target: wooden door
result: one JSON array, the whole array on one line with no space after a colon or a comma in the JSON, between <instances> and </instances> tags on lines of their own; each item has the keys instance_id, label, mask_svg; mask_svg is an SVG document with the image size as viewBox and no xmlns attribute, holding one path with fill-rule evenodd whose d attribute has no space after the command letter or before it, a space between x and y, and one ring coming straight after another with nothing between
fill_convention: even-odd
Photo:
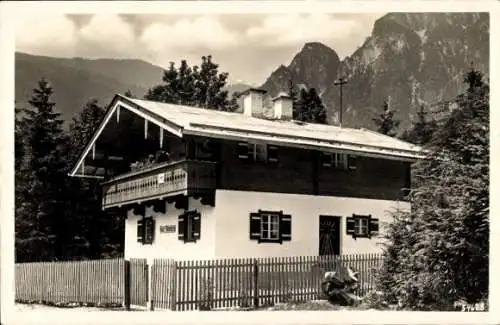
<instances>
[{"instance_id":1,"label":"wooden door","mask_svg":"<svg viewBox=\"0 0 500 325\"><path fill-rule=\"evenodd\" d=\"M335 216L321 215L319 222L319 256L328 255L340 255L340 241L341 217Z\"/></svg>"}]
</instances>

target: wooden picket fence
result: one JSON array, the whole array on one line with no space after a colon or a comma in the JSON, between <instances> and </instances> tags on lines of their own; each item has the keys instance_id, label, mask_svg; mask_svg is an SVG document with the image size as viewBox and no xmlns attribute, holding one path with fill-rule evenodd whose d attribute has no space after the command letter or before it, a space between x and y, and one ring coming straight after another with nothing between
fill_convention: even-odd
<instances>
[{"instance_id":1,"label":"wooden picket fence","mask_svg":"<svg viewBox=\"0 0 500 325\"><path fill-rule=\"evenodd\" d=\"M149 301L150 309L186 310L231 308L232 307L255 307L269 305L287 301L306 301L321 297L321 282L326 271L338 270L342 266L350 266L359 272L360 285L356 293L361 296L373 289L376 270L381 266L382 256L374 254L363 255L331 256L310 256L250 259L250 258L183 261L177 261L170 259L156 259L150 266L145 259L132 259L128 261L121 259L86 261L27 263L16 264L16 300L21 301L41 301L47 303L68 303L123 304L128 310L132 304L146 307Z\"/></svg>"},{"instance_id":2,"label":"wooden picket fence","mask_svg":"<svg viewBox=\"0 0 500 325\"><path fill-rule=\"evenodd\" d=\"M359 272L360 285L356 293L361 296L374 288L375 272L380 266L382 260L380 255L372 254L365 255L331 256L312 256L247 259L227 259L188 261L156 260L152 268L153 277L152 286L153 293L152 297L153 301L152 307L164 309L177 310L215 309L237 307L252 307L275 304L279 302L292 301L306 301L321 297L321 282L326 271L339 270L340 266L350 266Z\"/></svg>"},{"instance_id":3,"label":"wooden picket fence","mask_svg":"<svg viewBox=\"0 0 500 325\"><path fill-rule=\"evenodd\" d=\"M41 301L47 303L68 303L72 302L89 303L122 303L124 291L124 259L111 259L109 260L75 261L53 262L20 263L15 265L16 300L23 301Z\"/></svg>"}]
</instances>

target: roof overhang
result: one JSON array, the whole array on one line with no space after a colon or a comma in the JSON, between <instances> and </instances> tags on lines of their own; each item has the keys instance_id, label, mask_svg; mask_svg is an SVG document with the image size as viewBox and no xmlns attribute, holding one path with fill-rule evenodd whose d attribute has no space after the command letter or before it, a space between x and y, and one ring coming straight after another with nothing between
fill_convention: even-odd
<instances>
[{"instance_id":1,"label":"roof overhang","mask_svg":"<svg viewBox=\"0 0 500 325\"><path fill-rule=\"evenodd\" d=\"M117 93L112 100L101 122L90 140L86 145L80 154L75 164L71 170L68 176L79 177L84 177L101 178L101 177L81 175L77 175L77 171L81 168L86 157L92 149L92 148L110 120L115 114L119 114L118 110L125 109L132 112L154 124L179 137L183 137L183 128L176 124L151 112L145 108L136 104L128 99L128 98L118 94Z\"/></svg>"},{"instance_id":2,"label":"roof overhang","mask_svg":"<svg viewBox=\"0 0 500 325\"><path fill-rule=\"evenodd\" d=\"M291 147L304 148L329 152L342 152L357 155L412 162L425 158L425 150L416 151L386 148L370 145L363 145L355 143L336 141L320 140L316 138L310 138L298 136L284 135L252 131L245 131L238 129L194 123L190 123L190 127L183 130L185 134L240 141L248 141L249 139L255 141L260 141L279 146L285 145Z\"/></svg>"},{"instance_id":3,"label":"roof overhang","mask_svg":"<svg viewBox=\"0 0 500 325\"><path fill-rule=\"evenodd\" d=\"M77 173L84 163L85 158L92 149L101 134L110 120L115 114L119 114L118 110L125 109L130 111L165 130L181 138L185 135L191 135L239 141L260 141L275 145L301 148L325 151L350 153L356 155L412 162L425 158L426 154L425 150L411 150L397 149L372 145L343 141L323 140L309 137L289 135L251 130L244 130L233 128L230 126L219 126L197 123L189 123L189 125L182 126L152 112L146 108L121 95L117 94L112 100L107 110L103 119L94 133L91 139L82 151L76 163L71 170L69 175L75 177L97 177L77 174Z\"/></svg>"}]
</instances>

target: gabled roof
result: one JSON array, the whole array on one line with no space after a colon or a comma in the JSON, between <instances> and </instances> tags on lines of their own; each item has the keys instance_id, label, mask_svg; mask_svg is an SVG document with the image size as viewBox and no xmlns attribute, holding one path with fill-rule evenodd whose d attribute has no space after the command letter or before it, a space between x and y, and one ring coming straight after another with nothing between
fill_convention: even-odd
<instances>
[{"instance_id":1,"label":"gabled roof","mask_svg":"<svg viewBox=\"0 0 500 325\"><path fill-rule=\"evenodd\" d=\"M74 176L76 171L109 120L118 107L127 109L158 125L168 131L180 137L184 135L196 135L216 138L247 141L263 141L276 145L308 148L327 151L341 151L363 155L384 157L388 159L407 160L412 161L423 157L422 149L418 146L368 130L281 120L271 120L246 116L240 113L232 113L186 106L128 98L117 94L113 99L104 119L92 138L87 145L70 175Z\"/></svg>"}]
</instances>

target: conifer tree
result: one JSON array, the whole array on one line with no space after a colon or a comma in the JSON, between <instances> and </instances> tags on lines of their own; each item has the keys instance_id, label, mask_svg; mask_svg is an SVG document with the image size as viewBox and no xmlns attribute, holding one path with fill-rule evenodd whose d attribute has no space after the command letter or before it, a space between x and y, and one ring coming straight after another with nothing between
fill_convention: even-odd
<instances>
[{"instance_id":1,"label":"conifer tree","mask_svg":"<svg viewBox=\"0 0 500 325\"><path fill-rule=\"evenodd\" d=\"M298 96L299 94L294 83L292 77L289 81L288 86L288 94L292 99L293 104L292 109L292 110L294 113L297 109Z\"/></svg>"},{"instance_id":2,"label":"conifer tree","mask_svg":"<svg viewBox=\"0 0 500 325\"><path fill-rule=\"evenodd\" d=\"M135 97L131 91L132 90L127 90L124 94L124 96L129 98L133 98Z\"/></svg>"},{"instance_id":3,"label":"conifer tree","mask_svg":"<svg viewBox=\"0 0 500 325\"><path fill-rule=\"evenodd\" d=\"M55 104L51 101L52 89L46 79L41 79L29 102L31 109L23 110L23 116L18 124L20 128L18 132L22 135L23 158L19 163L16 178L16 261L39 259L61 259L66 255L65 246L68 240L65 228L68 220L65 220L65 205L64 201L66 173L66 161L62 152L67 143L62 126L63 122L54 108Z\"/></svg>"},{"instance_id":4,"label":"conifer tree","mask_svg":"<svg viewBox=\"0 0 500 325\"><path fill-rule=\"evenodd\" d=\"M431 139L433 134L437 128L437 122L433 119L428 119L427 116L428 112L425 111L424 106L421 106L419 111L417 113L417 119L412 124L409 130L405 131L402 136L401 139L408 142L419 145L426 145Z\"/></svg>"},{"instance_id":5,"label":"conifer tree","mask_svg":"<svg viewBox=\"0 0 500 325\"><path fill-rule=\"evenodd\" d=\"M294 118L297 120L312 123L322 124L326 124L326 110L315 88L310 88L309 90L301 89L298 101L297 101L294 114Z\"/></svg>"},{"instance_id":6,"label":"conifer tree","mask_svg":"<svg viewBox=\"0 0 500 325\"><path fill-rule=\"evenodd\" d=\"M395 136L400 123L400 121L394 119L394 111L390 109L387 100L383 103L383 113L377 118L372 119L376 127L376 131L382 134L390 136Z\"/></svg>"},{"instance_id":7,"label":"conifer tree","mask_svg":"<svg viewBox=\"0 0 500 325\"><path fill-rule=\"evenodd\" d=\"M411 211L397 213L395 221L389 225L387 236L388 241L381 276L381 287L387 298L399 299L405 308L424 310L451 310L456 301L462 299L471 304L488 297L489 237L489 87L482 79L482 73L472 69L464 79L468 86L467 90L457 98L459 106L433 135L428 146L429 153L427 158L415 164L415 176L410 196L412 207Z\"/></svg>"},{"instance_id":8,"label":"conifer tree","mask_svg":"<svg viewBox=\"0 0 500 325\"><path fill-rule=\"evenodd\" d=\"M71 202L72 219L75 230L74 235L74 240L71 246L73 256L83 258L99 258L110 255L115 256L119 254L118 248L121 247L121 242L114 239L114 234L119 233L120 228L119 223L123 221L101 209L101 188L98 180L81 178L71 178L69 180L72 191ZM87 102L78 115L74 117L70 129L70 141L71 145L69 155L72 159L72 166L76 161L77 157L84 148L85 144L89 141L96 130L105 114L105 110L98 104L97 100L94 99Z\"/></svg>"}]
</instances>

